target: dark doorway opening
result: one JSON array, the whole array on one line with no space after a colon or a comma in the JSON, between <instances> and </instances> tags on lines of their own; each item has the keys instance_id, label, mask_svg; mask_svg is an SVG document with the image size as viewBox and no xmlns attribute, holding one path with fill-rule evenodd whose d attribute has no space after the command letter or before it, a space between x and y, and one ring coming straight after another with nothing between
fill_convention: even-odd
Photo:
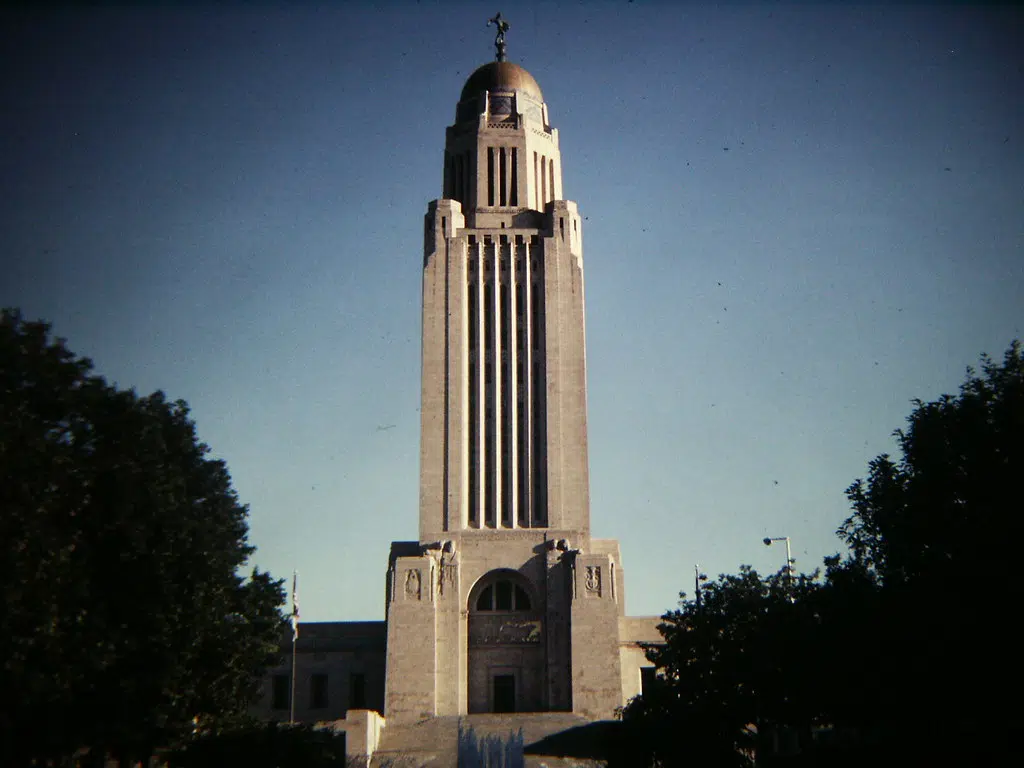
<instances>
[{"instance_id":1,"label":"dark doorway opening","mask_svg":"<svg viewBox=\"0 0 1024 768\"><path fill-rule=\"evenodd\" d=\"M496 713L512 713L516 711L515 690L515 676L507 673L493 676L493 711Z\"/></svg>"}]
</instances>

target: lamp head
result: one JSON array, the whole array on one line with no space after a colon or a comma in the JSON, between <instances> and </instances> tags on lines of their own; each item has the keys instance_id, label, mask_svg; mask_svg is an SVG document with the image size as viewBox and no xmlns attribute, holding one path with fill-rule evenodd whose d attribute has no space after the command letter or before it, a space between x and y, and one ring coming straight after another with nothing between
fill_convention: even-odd
<instances>
[{"instance_id":1,"label":"lamp head","mask_svg":"<svg viewBox=\"0 0 1024 768\"><path fill-rule=\"evenodd\" d=\"M763 543L767 546L770 546L772 542L772 538L767 537L763 539Z\"/></svg>"}]
</instances>

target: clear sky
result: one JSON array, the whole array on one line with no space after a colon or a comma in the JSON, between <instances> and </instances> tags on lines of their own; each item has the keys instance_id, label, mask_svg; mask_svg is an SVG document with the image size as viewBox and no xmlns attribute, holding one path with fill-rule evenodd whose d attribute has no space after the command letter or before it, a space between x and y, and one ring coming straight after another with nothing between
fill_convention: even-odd
<instances>
[{"instance_id":1,"label":"clear sky","mask_svg":"<svg viewBox=\"0 0 1024 768\"><path fill-rule=\"evenodd\" d=\"M691 582L694 562L713 575L749 563L768 572L783 565L783 549L761 544L763 536L792 536L798 568L810 570L842 546L833 532L850 511L843 491L891 441L917 398L953 392L981 351L999 357L1024 324L1024 11L1014 8L767 5L711 7L625 1L507 5L509 55L539 81L561 139L565 196L579 203L584 219L592 520L594 535L621 540L631 614L661 614ZM420 300L423 213L441 192L444 134L466 76L493 56L492 4L409 3L365 4L97 10L47 13L0 10L0 303L45 319L107 378L146 393L158 388L191 404L201 437L228 463L241 500L249 504L256 563L283 578L298 567L304 620L382 619L388 543L417 537Z\"/></svg>"}]
</instances>

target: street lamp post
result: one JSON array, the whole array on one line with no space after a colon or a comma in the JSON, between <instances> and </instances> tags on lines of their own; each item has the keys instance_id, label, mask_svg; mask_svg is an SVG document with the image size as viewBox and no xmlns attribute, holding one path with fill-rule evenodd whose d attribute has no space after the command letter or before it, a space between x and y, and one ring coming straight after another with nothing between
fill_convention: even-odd
<instances>
[{"instance_id":1,"label":"street lamp post","mask_svg":"<svg viewBox=\"0 0 1024 768\"><path fill-rule=\"evenodd\" d=\"M764 537L763 542L766 546L770 546L773 542L780 541L784 541L786 546L786 573L787 587L790 594L790 601L792 601L792 586L793 564L791 553L791 542L789 536L783 537Z\"/></svg>"},{"instance_id":2,"label":"street lamp post","mask_svg":"<svg viewBox=\"0 0 1024 768\"><path fill-rule=\"evenodd\" d=\"M701 582L706 581L708 576L700 573L699 564L694 564L695 586L695 598L698 611L700 610L702 605Z\"/></svg>"}]
</instances>

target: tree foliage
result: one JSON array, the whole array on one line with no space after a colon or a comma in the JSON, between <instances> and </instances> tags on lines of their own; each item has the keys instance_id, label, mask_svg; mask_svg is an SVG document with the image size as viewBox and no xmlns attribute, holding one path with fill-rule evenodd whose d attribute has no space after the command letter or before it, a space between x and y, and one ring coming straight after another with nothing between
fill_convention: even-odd
<instances>
[{"instance_id":1,"label":"tree foliage","mask_svg":"<svg viewBox=\"0 0 1024 768\"><path fill-rule=\"evenodd\" d=\"M169 402L160 391L145 397L119 389L93 374L90 360L74 356L43 322L25 322L17 312L5 310L0 319L0 542L0 687L17 706L0 708L0 737L5 765L68 754L81 748L135 757L169 744L193 727L194 720L215 722L245 710L257 677L278 650L282 585L254 567L247 579L238 574L254 550L247 542L247 509L238 500L224 462L209 457L209 448L199 441L185 402Z\"/></svg>"},{"instance_id":2,"label":"tree foliage","mask_svg":"<svg viewBox=\"0 0 1024 768\"><path fill-rule=\"evenodd\" d=\"M167 755L168 768L223 768L227 766L244 766L248 768L278 768L282 766L300 766L304 768L345 768L356 763L346 758L345 733L303 725L290 725L273 723L246 725L200 735L187 741L181 748Z\"/></svg>"},{"instance_id":3,"label":"tree foliage","mask_svg":"<svg viewBox=\"0 0 1024 768\"><path fill-rule=\"evenodd\" d=\"M982 355L980 372L970 368L957 396L946 395L933 402L916 401L905 428L894 432L901 454L896 460L884 454L871 462L867 479L857 479L846 492L854 511L837 533L850 547L849 557L835 563L835 575L857 573L878 583L870 631L884 634L884 652L875 652L875 679L893 693L879 702L880 720L888 728L887 739L909 732L928 734L931 743L964 745L976 739L990 745L1020 727L1000 698L992 695L994 681L1021 681L1024 671L1008 611L1016 596L1016 555L1024 535L1020 484L1024 473L1024 354L1018 341L1012 343L1000 364Z\"/></svg>"},{"instance_id":4,"label":"tree foliage","mask_svg":"<svg viewBox=\"0 0 1024 768\"><path fill-rule=\"evenodd\" d=\"M618 760L623 766L736 765L749 761L757 730L764 751L766 734L795 733L803 736L802 764L817 764L807 735L816 724L856 736L840 758L832 752L822 764L895 762L925 764L958 758L973 764L1005 753L1021 734L1014 709L992 691L1000 680L1013 687L1024 677L1016 633L1010 627L1016 580L1015 552L1024 533L1020 486L1024 471L1024 353L1015 341L1000 364L982 356L980 373L970 368L958 395L927 402L915 401L905 429L895 432L901 455L896 460L885 454L870 462L868 475L846 489L853 512L837 532L850 552L826 559L824 580L801 576L789 587L781 573L764 580L747 567L706 586L700 601L683 599L679 609L663 616L663 644L648 650L661 675L658 685L625 707L623 726L629 746ZM761 750L759 764L773 759Z\"/></svg>"},{"instance_id":5,"label":"tree foliage","mask_svg":"<svg viewBox=\"0 0 1024 768\"><path fill-rule=\"evenodd\" d=\"M854 511L838 533L851 550L851 560L873 571L885 585L964 591L963 571L979 573L994 566L1007 574L1010 562L1001 558L1014 552L1024 525L1018 511L1021 507L1020 479L1024 474L1024 356L1019 342L1012 343L1001 366L983 355L980 375L970 368L958 396L946 395L933 402L915 401L906 429L894 432L902 455L897 461L884 454L871 462L867 479L857 479L846 492Z\"/></svg>"},{"instance_id":6,"label":"tree foliage","mask_svg":"<svg viewBox=\"0 0 1024 768\"><path fill-rule=\"evenodd\" d=\"M794 673L807 663L808 638L819 631L813 601L821 587L816 574L788 575L785 570L764 578L747 565L737 574L724 574L700 588L700 599L686 600L683 592L679 609L665 614L659 628L665 642L648 648L648 656L660 672L652 688L625 707L626 747L615 763L622 766L676 765L751 766L759 728L771 722L810 724L815 719L814 698L805 688L813 679Z\"/></svg>"}]
</instances>

